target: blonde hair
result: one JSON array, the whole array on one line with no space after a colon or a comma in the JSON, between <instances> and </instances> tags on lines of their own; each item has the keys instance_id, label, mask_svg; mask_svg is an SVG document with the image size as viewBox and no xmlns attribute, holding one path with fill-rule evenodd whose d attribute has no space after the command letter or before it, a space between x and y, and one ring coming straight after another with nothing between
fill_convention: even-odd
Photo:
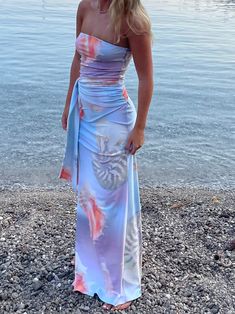
<instances>
[{"instance_id":1,"label":"blonde hair","mask_svg":"<svg viewBox=\"0 0 235 314\"><path fill-rule=\"evenodd\" d=\"M111 19L113 28L117 39L116 43L120 42L121 33L122 21L124 17L130 30L139 35L142 34L147 33L151 35L151 39L153 36L151 29L151 21L145 9L140 0L111 0L111 3L109 7L109 12Z\"/></svg>"}]
</instances>

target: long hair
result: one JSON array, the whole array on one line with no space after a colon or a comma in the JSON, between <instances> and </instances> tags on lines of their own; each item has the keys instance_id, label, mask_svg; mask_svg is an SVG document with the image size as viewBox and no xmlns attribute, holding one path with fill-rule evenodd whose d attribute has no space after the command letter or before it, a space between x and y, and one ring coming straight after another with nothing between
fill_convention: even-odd
<instances>
[{"instance_id":1,"label":"long hair","mask_svg":"<svg viewBox=\"0 0 235 314\"><path fill-rule=\"evenodd\" d=\"M154 38L151 29L151 21L145 9L140 0L112 0L109 8L109 12L111 19L116 38L117 38L116 43L120 41L122 22L123 18L125 19L130 30L139 35L146 33L150 34L151 38Z\"/></svg>"}]
</instances>

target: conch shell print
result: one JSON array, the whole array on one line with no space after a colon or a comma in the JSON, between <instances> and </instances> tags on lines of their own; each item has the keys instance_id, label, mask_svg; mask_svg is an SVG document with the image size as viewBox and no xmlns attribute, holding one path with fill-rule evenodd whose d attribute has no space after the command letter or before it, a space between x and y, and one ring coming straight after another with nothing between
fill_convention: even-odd
<instances>
[{"instance_id":1,"label":"conch shell print","mask_svg":"<svg viewBox=\"0 0 235 314\"><path fill-rule=\"evenodd\" d=\"M95 198L89 191L89 190L85 185L81 190L78 195L78 200L80 204L80 205L88 217L90 229L90 234L92 239L95 240L102 234L102 232L104 224L104 214L100 207L99 207Z\"/></svg>"},{"instance_id":2,"label":"conch shell print","mask_svg":"<svg viewBox=\"0 0 235 314\"><path fill-rule=\"evenodd\" d=\"M105 189L110 190L114 190L116 189L127 180L127 154L124 148L125 143L127 134L125 127L123 125L123 132L116 133L115 126L111 125L113 124L104 119L99 120L100 125L101 126L97 125L97 130L101 135L97 135L97 141L99 152L93 154L92 164L95 175L101 186Z\"/></svg>"}]
</instances>

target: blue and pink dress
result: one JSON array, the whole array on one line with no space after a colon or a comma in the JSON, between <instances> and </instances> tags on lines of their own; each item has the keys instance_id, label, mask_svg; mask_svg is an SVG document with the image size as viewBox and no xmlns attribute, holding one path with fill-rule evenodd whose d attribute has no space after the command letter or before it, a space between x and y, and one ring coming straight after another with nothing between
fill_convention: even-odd
<instances>
[{"instance_id":1,"label":"blue and pink dress","mask_svg":"<svg viewBox=\"0 0 235 314\"><path fill-rule=\"evenodd\" d=\"M75 259L75 275L73 283L73 290L92 296L96 293L102 301L115 305L121 304L141 296L142 256L142 236L141 209L136 155L133 155L125 149L129 133L133 129L136 117L136 109L125 88L125 72L132 56L130 49L113 44L88 34L81 32L75 42L76 48L81 57L80 70L80 75L74 84L68 118L67 139L63 161L60 171L59 178L64 179L71 183L73 189L77 194L76 220Z\"/></svg>"}]
</instances>

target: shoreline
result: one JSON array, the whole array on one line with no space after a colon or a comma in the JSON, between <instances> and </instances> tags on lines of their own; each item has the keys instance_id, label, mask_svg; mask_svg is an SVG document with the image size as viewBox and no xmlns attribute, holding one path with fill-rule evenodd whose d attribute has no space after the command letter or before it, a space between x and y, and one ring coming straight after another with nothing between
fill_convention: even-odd
<instances>
[{"instance_id":1,"label":"shoreline","mask_svg":"<svg viewBox=\"0 0 235 314\"><path fill-rule=\"evenodd\" d=\"M235 186L231 185L226 186L215 184L196 184L192 185L191 183L171 184L166 183L160 184L142 182L141 183L139 179L139 188L143 190L153 189L156 190L163 189L170 190L174 189L178 190L183 189L192 190L196 190L220 192L235 192ZM15 183L4 184L0 184L0 192L15 191L27 191L25 190L32 191L54 191L65 190L70 191L74 193L72 190L71 184L67 183L53 184L48 183L44 185L40 184L39 185L33 184L27 184L15 182ZM58 182L65 182L65 180L61 180Z\"/></svg>"},{"instance_id":2,"label":"shoreline","mask_svg":"<svg viewBox=\"0 0 235 314\"><path fill-rule=\"evenodd\" d=\"M142 294L125 313L173 313L220 313L233 314L235 309L235 249L231 250L231 241L235 236L235 189L213 189L202 187L177 187L171 186L145 187L141 186L140 191L142 210L142 229L143 233ZM14 187L4 187L0 188L1 261L0 301L0 308L3 313L80 313L99 314L108 312L100 307L102 303L98 299L72 291L72 284L74 273L74 269L70 262L74 252L76 196L70 186L54 187L25 187L14 185Z\"/></svg>"}]
</instances>

